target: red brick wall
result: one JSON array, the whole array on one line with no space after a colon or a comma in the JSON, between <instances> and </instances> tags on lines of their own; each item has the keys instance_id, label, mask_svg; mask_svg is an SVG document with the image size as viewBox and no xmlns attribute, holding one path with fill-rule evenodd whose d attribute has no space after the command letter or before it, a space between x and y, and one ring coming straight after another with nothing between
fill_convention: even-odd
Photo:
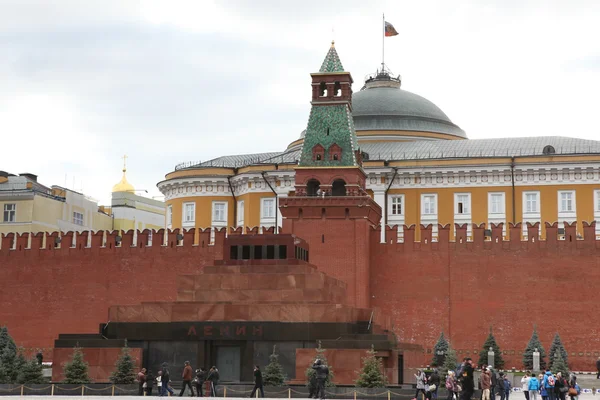
<instances>
[{"instance_id":1,"label":"red brick wall","mask_svg":"<svg viewBox=\"0 0 600 400\"><path fill-rule=\"evenodd\" d=\"M88 374L92 382L109 382L108 378L115 369L115 365L121 353L122 348L83 348L82 350L85 362L89 364ZM70 348L56 348L54 351L52 382L59 382L64 380L63 370L65 363L71 360L74 350ZM130 348L129 350L131 355L134 360L136 373L141 369L142 349L138 348Z\"/></svg>"},{"instance_id":2,"label":"red brick wall","mask_svg":"<svg viewBox=\"0 0 600 400\"><path fill-rule=\"evenodd\" d=\"M576 370L593 370L600 351L600 322L596 319L600 278L600 245L589 230L585 240L557 241L552 235L553 227L548 242L530 241L484 242L482 228L475 229L475 235L481 234L480 240L467 243L447 243L447 230L440 229L440 242L427 244L412 242L414 230L405 229L405 243L389 244L375 244L379 239L379 231L372 231L371 276L371 305L392 317L393 328L400 342L417 343L430 350L434 345L442 329L450 339L460 358L480 351L491 326L503 354L506 368L521 368L522 354L536 324L544 349L548 351L554 335L558 331L569 354L570 367ZM430 364L433 355L425 351L418 365ZM388 239L396 235L396 231L389 231Z\"/></svg>"},{"instance_id":3,"label":"red brick wall","mask_svg":"<svg viewBox=\"0 0 600 400\"><path fill-rule=\"evenodd\" d=\"M3 288L0 292L0 324L6 325L18 345L27 348L44 348L45 360L52 360L51 348L59 333L98 333L100 323L107 323L109 306L117 304L123 305L138 304L143 301L175 301L177 296L177 275L194 273L206 265L212 264L216 254L221 258L223 232L217 235L216 246L193 246L193 240L184 239L183 246L170 246L172 236L169 232L169 245L159 246L158 234L154 234L154 247L105 247L49 249L23 249L10 250L6 240L0 250L0 268ZM202 231L201 237L210 233ZM123 234L123 244L128 239Z\"/></svg>"}]
</instances>

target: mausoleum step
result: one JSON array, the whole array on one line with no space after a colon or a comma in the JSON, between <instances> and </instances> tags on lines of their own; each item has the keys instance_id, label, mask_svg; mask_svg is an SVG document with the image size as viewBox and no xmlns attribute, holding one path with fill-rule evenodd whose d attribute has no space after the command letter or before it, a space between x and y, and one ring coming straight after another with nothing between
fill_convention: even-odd
<instances>
[{"instance_id":1,"label":"mausoleum step","mask_svg":"<svg viewBox=\"0 0 600 400\"><path fill-rule=\"evenodd\" d=\"M302 274L319 272L317 268L314 265L305 263L299 264L263 264L255 265L257 264L239 265L218 265L206 266L202 268L201 273L206 274L235 274L258 273L297 274Z\"/></svg>"},{"instance_id":2,"label":"mausoleum step","mask_svg":"<svg viewBox=\"0 0 600 400\"><path fill-rule=\"evenodd\" d=\"M249 321L302 322L343 322L354 323L369 320L371 309L360 309L340 304L303 304L299 303L239 304L184 302L173 303L166 302L164 303L145 303L133 306L111 306L109 310L109 320L113 322L172 322L205 321Z\"/></svg>"},{"instance_id":3,"label":"mausoleum step","mask_svg":"<svg viewBox=\"0 0 600 400\"><path fill-rule=\"evenodd\" d=\"M242 303L274 303L279 302L288 303L292 302L299 303L326 303L341 304L345 302L346 297L346 293L345 289L335 286L325 285L324 289L292 288L270 289L224 289L206 290L202 289L192 290L178 290L177 302L192 302L215 303L219 302Z\"/></svg>"},{"instance_id":4,"label":"mausoleum step","mask_svg":"<svg viewBox=\"0 0 600 400\"><path fill-rule=\"evenodd\" d=\"M337 288L345 290L346 286L344 282L328 276L322 273L300 274L292 274L258 273L234 274L211 274L181 275L177 277L177 282L178 292L183 291L187 292L200 290L205 291L215 291L235 289L236 290L258 290L263 289L267 290L286 289L326 289Z\"/></svg>"}]
</instances>

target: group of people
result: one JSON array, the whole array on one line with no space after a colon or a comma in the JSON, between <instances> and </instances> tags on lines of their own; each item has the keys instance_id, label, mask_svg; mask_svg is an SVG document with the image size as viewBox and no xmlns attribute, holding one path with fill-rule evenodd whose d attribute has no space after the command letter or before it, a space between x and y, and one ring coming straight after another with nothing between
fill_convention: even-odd
<instances>
[{"instance_id":1,"label":"group of people","mask_svg":"<svg viewBox=\"0 0 600 400\"><path fill-rule=\"evenodd\" d=\"M186 388L189 388L191 397L194 397L194 390L191 382L195 383L197 397L203 397L203 386L206 382L210 382L210 396L216 397L216 389L219 382L219 370L214 366L208 371L203 367L196 370L195 375L189 361L186 361L182 375L183 385L178 397L184 396ZM154 377L151 371L144 368L137 374L137 381L139 385L139 395L152 396L154 382L157 385L159 397L174 395L174 391L171 385L171 378L167 363L163 363L160 370L158 372L158 376Z\"/></svg>"},{"instance_id":2,"label":"group of people","mask_svg":"<svg viewBox=\"0 0 600 400\"><path fill-rule=\"evenodd\" d=\"M527 371L521 380L522 390L526 400L566 400L567 395L573 400L577 400L582 390L577 383L577 377L573 374L566 378L559 372L554 374L547 368L545 372L536 377ZM447 400L471 400L473 396L475 387L474 382L474 373L475 369L471 358L466 357L456 371L449 371L445 381L445 387L448 393ZM480 400L496 400L496 396L500 395L500 400L509 400L512 389L512 384L508 376L502 372L496 373L491 365L482 367L479 382L479 388L481 392ZM419 394L429 400L436 400L441 377L435 367L433 371L428 377L421 369L415 375L417 382L417 388L414 400L419 400Z\"/></svg>"}]
</instances>

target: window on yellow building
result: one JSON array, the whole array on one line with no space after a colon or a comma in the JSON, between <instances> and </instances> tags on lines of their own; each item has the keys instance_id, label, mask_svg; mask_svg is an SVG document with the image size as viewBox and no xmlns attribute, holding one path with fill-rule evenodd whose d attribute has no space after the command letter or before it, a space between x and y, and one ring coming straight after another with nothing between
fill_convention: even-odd
<instances>
[{"instance_id":1,"label":"window on yellow building","mask_svg":"<svg viewBox=\"0 0 600 400\"><path fill-rule=\"evenodd\" d=\"M212 217L213 222L226 222L226 203L220 202L213 202L213 219Z\"/></svg>"},{"instance_id":2,"label":"window on yellow building","mask_svg":"<svg viewBox=\"0 0 600 400\"><path fill-rule=\"evenodd\" d=\"M275 199L271 198L266 198L268 199L262 199L261 210L261 218L274 218L275 216Z\"/></svg>"},{"instance_id":3,"label":"window on yellow building","mask_svg":"<svg viewBox=\"0 0 600 400\"><path fill-rule=\"evenodd\" d=\"M173 212L172 205L169 205L167 209L167 226L170 227L172 226Z\"/></svg>"},{"instance_id":4,"label":"window on yellow building","mask_svg":"<svg viewBox=\"0 0 600 400\"><path fill-rule=\"evenodd\" d=\"M194 223L195 221L195 203L184 203L183 208L183 223L186 224Z\"/></svg>"},{"instance_id":5,"label":"window on yellow building","mask_svg":"<svg viewBox=\"0 0 600 400\"><path fill-rule=\"evenodd\" d=\"M16 204L12 203L13 204L4 204L3 222L16 222Z\"/></svg>"},{"instance_id":6,"label":"window on yellow building","mask_svg":"<svg viewBox=\"0 0 600 400\"><path fill-rule=\"evenodd\" d=\"M539 192L531 192L529 193L525 193L525 212L528 213L538 213L539 211Z\"/></svg>"},{"instance_id":7,"label":"window on yellow building","mask_svg":"<svg viewBox=\"0 0 600 400\"><path fill-rule=\"evenodd\" d=\"M560 191L559 194L559 212L571 212L575 211L575 207L574 200L575 195L574 191Z\"/></svg>"},{"instance_id":8,"label":"window on yellow building","mask_svg":"<svg viewBox=\"0 0 600 400\"><path fill-rule=\"evenodd\" d=\"M390 213L392 215L403 215L403 196L394 196L390 198L391 202L390 208L391 206Z\"/></svg>"},{"instance_id":9,"label":"window on yellow building","mask_svg":"<svg viewBox=\"0 0 600 400\"><path fill-rule=\"evenodd\" d=\"M470 214L470 195L468 194L456 194L455 200L456 204L456 214Z\"/></svg>"},{"instance_id":10,"label":"window on yellow building","mask_svg":"<svg viewBox=\"0 0 600 400\"><path fill-rule=\"evenodd\" d=\"M490 193L489 198L489 214L505 214L504 194L505 193Z\"/></svg>"},{"instance_id":11,"label":"window on yellow building","mask_svg":"<svg viewBox=\"0 0 600 400\"><path fill-rule=\"evenodd\" d=\"M84 215L81 213L77 212L73 212L73 223L77 225L83 226L84 224Z\"/></svg>"},{"instance_id":12,"label":"window on yellow building","mask_svg":"<svg viewBox=\"0 0 600 400\"><path fill-rule=\"evenodd\" d=\"M436 196L434 195L423 195L422 198L423 202L422 207L422 214L429 215L437 214L436 213Z\"/></svg>"},{"instance_id":13,"label":"window on yellow building","mask_svg":"<svg viewBox=\"0 0 600 400\"><path fill-rule=\"evenodd\" d=\"M237 225L238 227L244 225L244 212L245 214L244 205L244 201L238 201L237 204Z\"/></svg>"}]
</instances>

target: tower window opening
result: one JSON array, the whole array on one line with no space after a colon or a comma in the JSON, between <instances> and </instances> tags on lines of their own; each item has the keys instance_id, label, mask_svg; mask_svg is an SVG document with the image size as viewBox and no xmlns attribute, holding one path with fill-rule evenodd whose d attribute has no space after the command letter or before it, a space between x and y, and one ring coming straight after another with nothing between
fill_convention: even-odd
<instances>
[{"instance_id":1,"label":"tower window opening","mask_svg":"<svg viewBox=\"0 0 600 400\"><path fill-rule=\"evenodd\" d=\"M556 152L555 148L553 146L549 145L548 145L543 148L543 154L546 155L555 154Z\"/></svg>"},{"instance_id":2,"label":"tower window opening","mask_svg":"<svg viewBox=\"0 0 600 400\"><path fill-rule=\"evenodd\" d=\"M346 183L343 179L338 179L333 182L332 187L332 196L346 196Z\"/></svg>"},{"instance_id":3,"label":"tower window opening","mask_svg":"<svg viewBox=\"0 0 600 400\"><path fill-rule=\"evenodd\" d=\"M312 179L307 182L306 191L308 196L315 196L319 193L320 187L320 183L317 179Z\"/></svg>"},{"instance_id":4,"label":"tower window opening","mask_svg":"<svg viewBox=\"0 0 600 400\"><path fill-rule=\"evenodd\" d=\"M334 161L338 161L338 154L333 154L333 159Z\"/></svg>"},{"instance_id":5,"label":"tower window opening","mask_svg":"<svg viewBox=\"0 0 600 400\"><path fill-rule=\"evenodd\" d=\"M326 135L329 136L330 130L329 126L328 128L327 126Z\"/></svg>"},{"instance_id":6,"label":"tower window opening","mask_svg":"<svg viewBox=\"0 0 600 400\"><path fill-rule=\"evenodd\" d=\"M334 85L334 96L337 97L341 97L341 85L339 81L336 81Z\"/></svg>"},{"instance_id":7,"label":"tower window opening","mask_svg":"<svg viewBox=\"0 0 600 400\"><path fill-rule=\"evenodd\" d=\"M327 97L327 90L325 82L321 82L319 86L319 96L322 97Z\"/></svg>"},{"instance_id":8,"label":"tower window opening","mask_svg":"<svg viewBox=\"0 0 600 400\"><path fill-rule=\"evenodd\" d=\"M316 160L320 161L321 159L321 155L319 154L316 155Z\"/></svg>"}]
</instances>

